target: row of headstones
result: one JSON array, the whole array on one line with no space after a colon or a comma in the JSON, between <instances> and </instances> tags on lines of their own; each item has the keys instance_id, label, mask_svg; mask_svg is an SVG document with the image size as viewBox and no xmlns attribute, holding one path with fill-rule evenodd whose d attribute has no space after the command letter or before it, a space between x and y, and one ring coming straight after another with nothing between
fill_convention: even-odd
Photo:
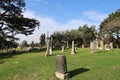
<instances>
[{"instance_id":1,"label":"row of headstones","mask_svg":"<svg viewBox=\"0 0 120 80\"><path fill-rule=\"evenodd\" d=\"M51 38L47 38L47 47L45 56L48 56L52 55L52 38L50 39ZM72 49L71 54L76 54L76 49L74 41L72 41ZM64 51L64 46L62 46L62 54Z\"/></svg>"},{"instance_id":2,"label":"row of headstones","mask_svg":"<svg viewBox=\"0 0 120 80\"><path fill-rule=\"evenodd\" d=\"M105 46L103 41L100 41L100 46L99 48L98 44L99 46L98 41L95 40L90 43L91 53L96 53L97 51L97 49L102 49L109 50L113 49L113 43L105 44Z\"/></svg>"},{"instance_id":3,"label":"row of headstones","mask_svg":"<svg viewBox=\"0 0 120 80\"><path fill-rule=\"evenodd\" d=\"M67 68L66 57L63 55L57 55L56 58L56 70L55 74L57 78L64 80L68 80L70 77L70 75L68 71L67 73ZM106 50L111 50L113 48L113 44L112 43L108 44L104 44L106 45L104 46L103 41L100 42L100 48L99 48L98 43L98 41L94 40L95 41L91 42L90 46L92 54L93 53L97 52L97 48L98 49L104 49L104 48L105 46L105 51ZM72 41L72 50L71 54L75 54L76 53L75 50L74 41Z\"/></svg>"}]
</instances>

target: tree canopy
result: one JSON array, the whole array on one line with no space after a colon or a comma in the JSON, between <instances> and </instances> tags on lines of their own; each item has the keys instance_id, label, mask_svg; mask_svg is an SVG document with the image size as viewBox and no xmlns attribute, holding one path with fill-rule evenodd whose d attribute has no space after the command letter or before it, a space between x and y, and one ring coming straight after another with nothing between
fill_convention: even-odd
<instances>
[{"instance_id":1,"label":"tree canopy","mask_svg":"<svg viewBox=\"0 0 120 80\"><path fill-rule=\"evenodd\" d=\"M19 39L15 37L16 34L20 34L29 35L34 33L32 32L36 29L35 28L39 26L39 21L34 19L26 18L24 17L22 13L23 13L23 9L25 8L25 1L23 0L0 0L0 46L4 41L4 40L8 41L17 39Z\"/></svg>"},{"instance_id":2,"label":"tree canopy","mask_svg":"<svg viewBox=\"0 0 120 80\"><path fill-rule=\"evenodd\" d=\"M114 41L117 45L118 43L119 48L120 46L120 9L118 9L118 10L114 12L107 16L109 17L107 18L102 22L101 21L100 28L100 33L99 31L100 35L101 39L103 39L105 42L110 43L108 42L113 42Z\"/></svg>"}]
</instances>

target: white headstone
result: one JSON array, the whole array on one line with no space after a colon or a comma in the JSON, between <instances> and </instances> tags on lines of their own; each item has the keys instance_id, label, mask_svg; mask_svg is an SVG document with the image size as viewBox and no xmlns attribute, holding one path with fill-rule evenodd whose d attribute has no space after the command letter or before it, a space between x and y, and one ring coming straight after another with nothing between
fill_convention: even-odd
<instances>
[{"instance_id":1,"label":"white headstone","mask_svg":"<svg viewBox=\"0 0 120 80\"><path fill-rule=\"evenodd\" d=\"M75 54L76 53L75 50L75 45L73 40L72 42L72 50L71 54Z\"/></svg>"}]
</instances>

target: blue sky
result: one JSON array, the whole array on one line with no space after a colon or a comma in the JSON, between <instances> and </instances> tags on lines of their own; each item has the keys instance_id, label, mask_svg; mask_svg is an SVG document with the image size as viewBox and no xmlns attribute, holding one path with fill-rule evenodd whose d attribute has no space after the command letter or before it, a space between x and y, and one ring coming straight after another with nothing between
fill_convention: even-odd
<instances>
[{"instance_id":1,"label":"blue sky","mask_svg":"<svg viewBox=\"0 0 120 80\"><path fill-rule=\"evenodd\" d=\"M116 10L120 8L120 0L86 0L25 0L26 2L26 9L23 14L24 14L25 17L34 18L39 20L41 24L41 25L40 29L37 29L35 30L33 35L27 36L27 37L22 35L18 35L19 39L20 37L20 42L24 40L26 40L30 43L32 41L39 42L39 37L42 33L46 33L48 30L51 34L55 31L62 31L66 30L77 29L78 27L78 26L86 24L91 25L96 25L96 28L100 28L99 27L100 22L104 20L108 15L109 14L116 11Z\"/></svg>"}]
</instances>

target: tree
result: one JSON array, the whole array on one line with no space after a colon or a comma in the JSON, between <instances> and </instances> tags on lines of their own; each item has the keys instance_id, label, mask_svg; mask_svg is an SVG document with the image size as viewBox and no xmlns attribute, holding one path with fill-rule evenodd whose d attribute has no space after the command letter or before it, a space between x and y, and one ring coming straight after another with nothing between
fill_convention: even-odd
<instances>
[{"instance_id":1,"label":"tree","mask_svg":"<svg viewBox=\"0 0 120 80\"><path fill-rule=\"evenodd\" d=\"M108 39L108 42L113 41L115 41L118 45L120 48L120 40L119 42L120 38L120 9L119 9L113 13L112 13L107 17L109 18L107 18L102 22L101 22L100 27L100 31L99 34L100 32L100 37L105 40Z\"/></svg>"},{"instance_id":2,"label":"tree","mask_svg":"<svg viewBox=\"0 0 120 80\"><path fill-rule=\"evenodd\" d=\"M28 47L29 46L27 42L27 41L24 40L21 44L21 47Z\"/></svg>"},{"instance_id":3,"label":"tree","mask_svg":"<svg viewBox=\"0 0 120 80\"><path fill-rule=\"evenodd\" d=\"M93 25L89 27L86 23L85 25L79 27L78 30L80 33L81 31L81 38L83 39L83 43L85 47L88 46L89 46L90 42L90 41L95 40L96 36L96 33L95 26Z\"/></svg>"},{"instance_id":4,"label":"tree","mask_svg":"<svg viewBox=\"0 0 120 80\"><path fill-rule=\"evenodd\" d=\"M20 34L29 35L34 33L32 32L36 29L35 28L39 26L39 21L34 19L25 18L22 13L23 13L23 9L25 8L25 1L23 0L0 0L0 39L3 39L1 40L0 41L0 43L4 43L3 42L12 40L19 39L15 37L16 34Z\"/></svg>"},{"instance_id":5,"label":"tree","mask_svg":"<svg viewBox=\"0 0 120 80\"><path fill-rule=\"evenodd\" d=\"M35 45L34 41L32 41L30 45L31 48L32 46L32 51L34 49Z\"/></svg>"}]
</instances>

